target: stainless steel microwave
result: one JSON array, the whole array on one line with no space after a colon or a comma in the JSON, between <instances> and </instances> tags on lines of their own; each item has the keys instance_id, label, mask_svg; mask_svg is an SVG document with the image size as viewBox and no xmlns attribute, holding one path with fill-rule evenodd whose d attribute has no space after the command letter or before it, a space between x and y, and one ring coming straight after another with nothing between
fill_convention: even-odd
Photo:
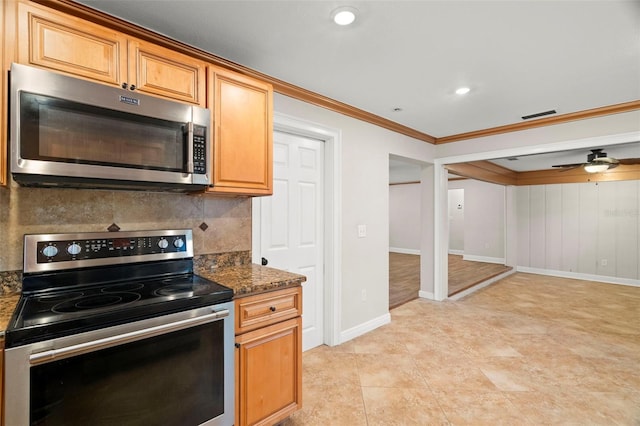
<instances>
[{"instance_id":1,"label":"stainless steel microwave","mask_svg":"<svg viewBox=\"0 0 640 426\"><path fill-rule=\"evenodd\" d=\"M12 64L10 76L10 124L11 172L15 181L24 186L46 186L161 190L176 191L198 190L210 185L210 111L204 108L150 96L19 64Z\"/></svg>"}]
</instances>

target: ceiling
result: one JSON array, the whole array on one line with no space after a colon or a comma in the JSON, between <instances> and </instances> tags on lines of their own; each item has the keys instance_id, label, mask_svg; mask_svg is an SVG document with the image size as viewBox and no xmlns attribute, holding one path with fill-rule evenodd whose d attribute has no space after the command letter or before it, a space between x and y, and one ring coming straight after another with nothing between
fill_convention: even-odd
<instances>
[{"instance_id":1,"label":"ceiling","mask_svg":"<svg viewBox=\"0 0 640 426\"><path fill-rule=\"evenodd\" d=\"M591 152L589 147L584 149L563 151L505 158L499 158L490 160L490 162L517 172L521 172L553 169L553 165L587 163L587 157ZM389 177L390 183L403 183L420 181L420 177L422 165L418 163L409 161L403 158L395 156L391 156L389 162ZM592 147L595 148L603 148L603 152L607 154L607 157L619 159L640 158L640 142L612 145L605 147ZM455 178L455 175L449 174L449 178Z\"/></svg>"},{"instance_id":2,"label":"ceiling","mask_svg":"<svg viewBox=\"0 0 640 426\"><path fill-rule=\"evenodd\" d=\"M85 4L289 83L356 107L435 137L441 137L521 122L521 116L554 109L561 114L601 107L640 99L640 1L598 0L594 1L456 0L403 1L309 0L286 1L152 0L78 0ZM342 28L331 21L331 11L344 4L356 8L358 12L355 24ZM467 86L472 90L464 97L454 93L459 86Z\"/></svg>"},{"instance_id":3,"label":"ceiling","mask_svg":"<svg viewBox=\"0 0 640 426\"><path fill-rule=\"evenodd\" d=\"M521 172L528 171L552 169L553 165L572 164L587 163L587 157L591 152L589 148L584 149L555 152L490 160L494 163L514 171ZM596 148L602 148L607 157L619 159L640 158L640 142L615 145L604 147L593 147Z\"/></svg>"},{"instance_id":4,"label":"ceiling","mask_svg":"<svg viewBox=\"0 0 640 426\"><path fill-rule=\"evenodd\" d=\"M76 0L84 4L281 80L369 112L437 138L522 122L521 116L554 109L561 115L640 99L640 1L600 0L533 0L444 0L385 1L327 0L253 0L232 1L208 0ZM548 169L554 164L585 162L589 150L577 151L521 157L515 161L497 158L496 163L516 171ZM355 24L341 28L331 21L331 12L341 6L355 7L358 13ZM624 147L607 147L608 156L619 158L640 158L640 143ZM420 167L400 160L391 160L390 173L411 176ZM455 90L463 85L471 89L467 95L456 95Z\"/></svg>"}]
</instances>

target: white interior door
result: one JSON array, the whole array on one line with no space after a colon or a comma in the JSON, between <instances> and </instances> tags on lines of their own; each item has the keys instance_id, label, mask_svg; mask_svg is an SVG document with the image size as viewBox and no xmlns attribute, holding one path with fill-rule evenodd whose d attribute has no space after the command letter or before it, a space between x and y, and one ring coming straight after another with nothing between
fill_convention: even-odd
<instances>
[{"instance_id":1,"label":"white interior door","mask_svg":"<svg viewBox=\"0 0 640 426\"><path fill-rule=\"evenodd\" d=\"M324 143L319 140L275 131L274 136L274 145L273 196L261 198L260 250L262 257L268 259L268 266L304 275L308 279L303 285L303 350L308 350L323 343L323 268L324 262L323 231L324 227L323 208L324 199L323 176Z\"/></svg>"}]
</instances>

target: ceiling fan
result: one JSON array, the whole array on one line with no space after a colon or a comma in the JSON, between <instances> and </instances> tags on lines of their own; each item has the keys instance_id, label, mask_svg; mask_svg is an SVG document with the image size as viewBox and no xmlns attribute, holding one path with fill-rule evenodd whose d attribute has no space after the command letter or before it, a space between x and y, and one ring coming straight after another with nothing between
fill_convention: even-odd
<instances>
[{"instance_id":1,"label":"ceiling fan","mask_svg":"<svg viewBox=\"0 0 640 426\"><path fill-rule=\"evenodd\" d=\"M631 165L640 164L640 158L636 158L618 159L610 157L601 149L592 149L590 154L587 155L587 163L582 163L570 164L554 165L551 167L563 168L563 171L571 170L580 167L584 167L584 170L589 173L594 173L603 172L621 165Z\"/></svg>"}]
</instances>

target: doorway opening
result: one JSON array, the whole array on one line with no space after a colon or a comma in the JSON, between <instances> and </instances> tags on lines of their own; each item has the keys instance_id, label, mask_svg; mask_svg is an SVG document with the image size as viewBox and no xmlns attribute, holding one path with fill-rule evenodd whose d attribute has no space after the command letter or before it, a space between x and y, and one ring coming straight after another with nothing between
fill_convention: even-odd
<instances>
[{"instance_id":1,"label":"doorway opening","mask_svg":"<svg viewBox=\"0 0 640 426\"><path fill-rule=\"evenodd\" d=\"M390 154L389 163L389 309L392 309L419 297L420 285L420 269L421 219L421 184L420 177L422 166L416 163Z\"/></svg>"},{"instance_id":2,"label":"doorway opening","mask_svg":"<svg viewBox=\"0 0 640 426\"><path fill-rule=\"evenodd\" d=\"M505 214L505 186L470 179L458 178L452 175L448 179L448 217L449 227L448 250L448 297L458 295L488 280L512 269L506 265L505 254L505 235L506 231Z\"/></svg>"}]
</instances>

